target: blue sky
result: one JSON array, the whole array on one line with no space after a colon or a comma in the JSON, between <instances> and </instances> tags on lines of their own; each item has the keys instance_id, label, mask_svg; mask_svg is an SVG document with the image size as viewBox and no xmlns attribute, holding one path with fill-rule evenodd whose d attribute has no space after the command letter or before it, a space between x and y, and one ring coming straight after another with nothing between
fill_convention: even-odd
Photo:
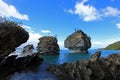
<instances>
[{"instance_id":1,"label":"blue sky","mask_svg":"<svg viewBox=\"0 0 120 80\"><path fill-rule=\"evenodd\" d=\"M74 32L74 29L80 29L82 30L91 37L92 44L92 48L99 48L107 46L107 45L120 40L120 0L0 0L0 16L7 17L18 22L22 22L23 24L22 28L23 27L24 28L29 32L30 36L29 40L28 40L27 44L30 43L34 44L36 47L38 40L38 38L42 36L49 35L57 36L60 47L63 49L64 40L65 40L67 36Z\"/></svg>"}]
</instances>

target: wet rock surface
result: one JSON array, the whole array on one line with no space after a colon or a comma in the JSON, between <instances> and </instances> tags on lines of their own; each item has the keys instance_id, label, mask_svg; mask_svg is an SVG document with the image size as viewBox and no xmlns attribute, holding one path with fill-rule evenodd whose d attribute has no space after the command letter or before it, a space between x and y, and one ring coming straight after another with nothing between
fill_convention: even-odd
<instances>
[{"instance_id":1,"label":"wet rock surface","mask_svg":"<svg viewBox=\"0 0 120 80\"><path fill-rule=\"evenodd\" d=\"M89 38L87 35L88 34L85 34L82 30L78 30L74 32L74 33L69 36L68 36L64 42L64 46L73 52L82 52L86 53L89 51L87 51L91 46L90 36Z\"/></svg>"},{"instance_id":2,"label":"wet rock surface","mask_svg":"<svg viewBox=\"0 0 120 80\"><path fill-rule=\"evenodd\" d=\"M57 76L58 80L120 80L120 54L113 54L105 58L100 58L101 52L95 52L97 53L93 54L89 60L83 60L75 62L70 63L68 62L58 65L52 65L52 66L47 69L52 72Z\"/></svg>"},{"instance_id":3,"label":"wet rock surface","mask_svg":"<svg viewBox=\"0 0 120 80\"><path fill-rule=\"evenodd\" d=\"M34 48L32 44L28 44L28 45L24 47L22 53L25 54L29 54L33 53L33 50Z\"/></svg>"},{"instance_id":4,"label":"wet rock surface","mask_svg":"<svg viewBox=\"0 0 120 80\"><path fill-rule=\"evenodd\" d=\"M59 46L57 42L58 42L56 37L50 36L45 36L40 38L39 37L39 42L37 48L38 48L38 52L41 54L50 55L54 55L59 54L60 48L59 50Z\"/></svg>"},{"instance_id":5,"label":"wet rock surface","mask_svg":"<svg viewBox=\"0 0 120 80\"><path fill-rule=\"evenodd\" d=\"M16 57L19 55L13 55L9 56L2 60L2 62L0 64L0 75L1 73L0 77L1 79L10 74L16 72L20 72L24 70L28 69L32 67L38 66L39 64L43 62L43 59L39 57L39 54L37 53L33 53L32 55L28 55L24 57Z\"/></svg>"}]
</instances>

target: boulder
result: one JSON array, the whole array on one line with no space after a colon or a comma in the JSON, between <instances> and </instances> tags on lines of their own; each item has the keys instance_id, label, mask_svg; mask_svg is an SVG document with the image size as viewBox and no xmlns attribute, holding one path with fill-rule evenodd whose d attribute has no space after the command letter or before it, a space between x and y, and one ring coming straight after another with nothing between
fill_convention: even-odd
<instances>
[{"instance_id":1,"label":"boulder","mask_svg":"<svg viewBox=\"0 0 120 80\"><path fill-rule=\"evenodd\" d=\"M88 34L85 34L82 30L78 30L74 32L74 33L69 36L68 36L64 42L64 46L73 52L82 52L86 53L89 51L87 51L91 46L90 36L89 38L87 35Z\"/></svg>"},{"instance_id":2,"label":"boulder","mask_svg":"<svg viewBox=\"0 0 120 80\"><path fill-rule=\"evenodd\" d=\"M1 20L0 23L0 58L4 58L10 54L11 52L15 51L15 48L19 46L23 43L24 43L28 40L29 36L28 32L27 32L20 26L16 23L12 21Z\"/></svg>"},{"instance_id":3,"label":"boulder","mask_svg":"<svg viewBox=\"0 0 120 80\"><path fill-rule=\"evenodd\" d=\"M18 71L22 71L22 70L30 68L30 67L39 65L42 61L43 63L43 59L38 56L38 53L33 53L32 55L28 55L24 57L19 57L16 59L14 64L16 65L14 66L17 72Z\"/></svg>"},{"instance_id":4,"label":"boulder","mask_svg":"<svg viewBox=\"0 0 120 80\"><path fill-rule=\"evenodd\" d=\"M39 42L37 48L39 53L41 54L54 55L59 54L60 48L59 50L59 46L57 42L58 42L56 37L50 36L45 36L40 38L39 37Z\"/></svg>"},{"instance_id":5,"label":"boulder","mask_svg":"<svg viewBox=\"0 0 120 80\"><path fill-rule=\"evenodd\" d=\"M33 53L33 50L34 48L32 44L27 44L29 45L26 45L23 49L22 53L25 54L29 54Z\"/></svg>"},{"instance_id":6,"label":"boulder","mask_svg":"<svg viewBox=\"0 0 120 80\"><path fill-rule=\"evenodd\" d=\"M39 57L39 54L37 53L33 53L32 55L28 55L23 57L17 57L17 55L12 55L5 58L4 57L4 61L3 59L0 65L0 72L1 76L0 74L0 79L2 79L9 75L10 74L14 73L15 72L20 72L24 70L26 70L32 67L36 67L43 62L43 59Z\"/></svg>"},{"instance_id":7,"label":"boulder","mask_svg":"<svg viewBox=\"0 0 120 80\"><path fill-rule=\"evenodd\" d=\"M39 65L43 60L44 59L40 58L38 53L34 53L30 55L28 55L24 57L18 57L18 55L13 55L9 56L7 55L11 54L11 52L15 51L15 48L19 46L23 43L24 43L28 40L29 36L28 32L23 29L18 23L12 21L8 21L5 19L0 18L0 79L3 80L1 79L6 80L2 78L4 78L8 75L16 71L21 71L25 69L28 69L28 67L35 66L35 65ZM25 47L24 48L23 52L26 53L32 51L33 47L32 45L29 45Z\"/></svg>"},{"instance_id":8,"label":"boulder","mask_svg":"<svg viewBox=\"0 0 120 80\"><path fill-rule=\"evenodd\" d=\"M90 61L93 62L98 61L101 55L101 51L99 51L97 52L91 56Z\"/></svg>"}]
</instances>

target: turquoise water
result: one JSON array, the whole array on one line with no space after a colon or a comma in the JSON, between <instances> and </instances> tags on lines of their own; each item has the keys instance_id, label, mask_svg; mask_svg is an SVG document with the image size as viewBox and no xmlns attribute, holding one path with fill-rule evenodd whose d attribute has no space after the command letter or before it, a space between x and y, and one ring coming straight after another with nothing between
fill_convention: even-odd
<instances>
[{"instance_id":1,"label":"turquoise water","mask_svg":"<svg viewBox=\"0 0 120 80\"><path fill-rule=\"evenodd\" d=\"M50 56L45 55L40 57L44 58L44 62L36 68L34 68L30 70L25 71L18 73L20 72L17 72L13 74L9 77L10 79L11 80L57 80L56 76L51 73L45 70L52 64L61 64L65 62L72 62L85 59L89 59L91 55L95 53L97 50L89 50L89 53L88 54L76 53L71 53L67 50L61 50L60 53L60 55L52 56L48 55ZM102 50L102 54L101 57L105 57L111 54L116 53L120 53L120 50Z\"/></svg>"}]
</instances>

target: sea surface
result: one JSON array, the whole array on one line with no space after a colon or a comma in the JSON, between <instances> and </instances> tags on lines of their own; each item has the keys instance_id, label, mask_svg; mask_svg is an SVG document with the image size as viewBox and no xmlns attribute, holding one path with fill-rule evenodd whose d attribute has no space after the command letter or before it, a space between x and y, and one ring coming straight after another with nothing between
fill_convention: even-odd
<instances>
[{"instance_id":1,"label":"sea surface","mask_svg":"<svg viewBox=\"0 0 120 80\"><path fill-rule=\"evenodd\" d=\"M10 78L8 79L13 80L57 80L56 76L46 70L50 65L54 64L58 64L58 65L63 63L66 62L73 62L85 59L89 59L91 55L95 53L95 52L99 50L89 50L89 53L88 54L78 53L70 53L70 51L68 50L61 50L59 55L53 56L49 55L48 57L48 55L40 56L40 57L44 58L44 62L40 65L37 67L30 70L28 70L20 72L16 72L8 77ZM120 50L101 50L102 54L101 57L105 57L111 54L116 53L120 53ZM17 53L20 53L18 49Z\"/></svg>"}]
</instances>

